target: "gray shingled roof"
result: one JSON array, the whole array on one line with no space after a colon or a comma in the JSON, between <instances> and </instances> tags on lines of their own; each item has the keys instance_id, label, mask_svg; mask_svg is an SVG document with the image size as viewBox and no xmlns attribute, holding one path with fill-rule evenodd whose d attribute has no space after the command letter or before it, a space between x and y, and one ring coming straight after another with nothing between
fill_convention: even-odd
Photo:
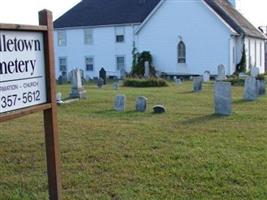
<instances>
[{"instance_id":1,"label":"gray shingled roof","mask_svg":"<svg viewBox=\"0 0 267 200\"><path fill-rule=\"evenodd\" d=\"M241 13L234 8L232 6L227 0L206 0L204 1L213 8L216 12L220 16L236 31L240 34L244 34L248 36L264 39L265 39L264 35L247 20Z\"/></svg>"},{"instance_id":2,"label":"gray shingled roof","mask_svg":"<svg viewBox=\"0 0 267 200\"><path fill-rule=\"evenodd\" d=\"M123 24L142 23L144 20L158 3L161 1L159 0L83 0L78 4L65 13L65 14L57 19L54 23L55 28L75 27L84 26L114 25L115 24Z\"/></svg>"},{"instance_id":3,"label":"gray shingled roof","mask_svg":"<svg viewBox=\"0 0 267 200\"><path fill-rule=\"evenodd\" d=\"M83 0L60 17L54 22L54 27L57 28L80 27L83 26L95 26L106 25L123 24L142 23L149 14L156 6L161 0ZM234 8L231 5L227 0L205 0L206 3L220 16L236 31L240 34L244 34L248 36L265 39L262 33L257 29L242 15Z\"/></svg>"}]
</instances>

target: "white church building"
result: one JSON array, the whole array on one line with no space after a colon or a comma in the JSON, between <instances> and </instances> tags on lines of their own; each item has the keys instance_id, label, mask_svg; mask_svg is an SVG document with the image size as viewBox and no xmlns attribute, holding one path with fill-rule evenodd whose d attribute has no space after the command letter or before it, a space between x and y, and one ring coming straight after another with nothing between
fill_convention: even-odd
<instances>
[{"instance_id":1,"label":"white church building","mask_svg":"<svg viewBox=\"0 0 267 200\"><path fill-rule=\"evenodd\" d=\"M132 53L134 46L138 52L149 51L153 57L153 65L158 72L173 75L197 75L209 70L212 75L217 74L217 66L223 64L228 75L233 74L242 57L243 45L245 45L247 70L255 66L260 68L260 72L264 73L265 59L264 48L265 36L257 29L235 9L235 0L83 0L68 11L54 22L55 36L56 69L57 77L66 75L73 69L78 67L83 70L86 78L98 77L99 71L102 67L107 71L107 75L120 77L122 71L130 72L132 67Z\"/></svg>"}]
</instances>

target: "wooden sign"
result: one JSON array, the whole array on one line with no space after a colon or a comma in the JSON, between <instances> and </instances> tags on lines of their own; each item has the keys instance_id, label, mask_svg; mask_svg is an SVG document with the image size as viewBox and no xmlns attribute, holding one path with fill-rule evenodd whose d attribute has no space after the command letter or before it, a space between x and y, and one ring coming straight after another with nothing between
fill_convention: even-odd
<instances>
[{"instance_id":1,"label":"wooden sign","mask_svg":"<svg viewBox=\"0 0 267 200\"><path fill-rule=\"evenodd\" d=\"M37 112L43 112L46 149L48 176L49 196L50 200L57 200L61 199L61 187L59 161L59 147L58 136L56 102L56 95L55 86L56 88L54 63L53 26L52 13L47 10L39 11L39 22L40 26L16 25L12 24L0 24L0 122L10 120Z\"/></svg>"}]
</instances>

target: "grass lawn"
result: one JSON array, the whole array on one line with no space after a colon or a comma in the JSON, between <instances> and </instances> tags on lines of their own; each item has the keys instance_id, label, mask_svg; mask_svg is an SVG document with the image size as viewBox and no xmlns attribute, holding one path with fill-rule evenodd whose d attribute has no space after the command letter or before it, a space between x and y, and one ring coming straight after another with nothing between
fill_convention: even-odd
<instances>
[{"instance_id":1,"label":"grass lawn","mask_svg":"<svg viewBox=\"0 0 267 200\"><path fill-rule=\"evenodd\" d=\"M127 96L127 110L123 113L113 112L113 103L116 93L110 84L101 89L97 89L95 85L86 85L88 99L58 107L58 120L60 135L60 139L63 199L68 200L102 199L121 200L202 199L257 199L267 200L267 96L261 97L256 102L246 102L242 101L243 87L233 87L233 115L226 117L213 116L213 84L205 84L202 93L192 93L192 82L186 82L178 87L172 83L170 87L160 88L120 88L119 92ZM0 200L15 200L48 199L44 139L42 123L42 115L38 113L8 122L0 123ZM149 99L149 107L147 113L135 113L135 98L140 95L145 96ZM151 112L154 104L164 104L167 109L166 113L158 115ZM70 91L70 85L58 86L58 89L66 98Z\"/></svg>"}]
</instances>

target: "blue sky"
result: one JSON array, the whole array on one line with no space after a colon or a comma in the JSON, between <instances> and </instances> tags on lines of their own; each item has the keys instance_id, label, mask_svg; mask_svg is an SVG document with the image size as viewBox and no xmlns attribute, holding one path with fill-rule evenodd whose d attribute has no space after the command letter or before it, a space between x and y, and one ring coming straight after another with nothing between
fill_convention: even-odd
<instances>
[{"instance_id":1,"label":"blue sky","mask_svg":"<svg viewBox=\"0 0 267 200\"><path fill-rule=\"evenodd\" d=\"M81 0L1 0L0 13L1 13L0 18L0 23L6 23L29 24L38 24L38 11L44 9L44 8L48 9L52 11L55 19L57 18L80 1ZM237 9L254 24L255 27L262 26L267 26L267 0L237 0Z\"/></svg>"}]
</instances>

